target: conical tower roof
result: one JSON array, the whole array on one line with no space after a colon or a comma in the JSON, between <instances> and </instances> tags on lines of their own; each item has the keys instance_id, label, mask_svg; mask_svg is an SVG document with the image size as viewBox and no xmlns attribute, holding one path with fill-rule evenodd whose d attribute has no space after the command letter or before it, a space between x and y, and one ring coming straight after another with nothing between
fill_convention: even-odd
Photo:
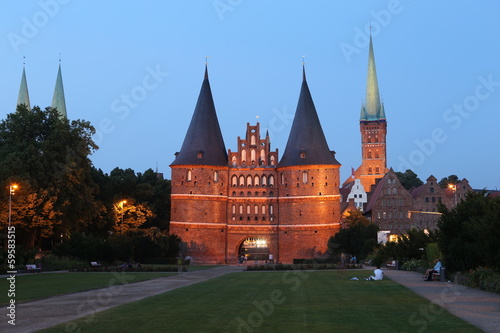
<instances>
[{"instance_id":1,"label":"conical tower roof","mask_svg":"<svg viewBox=\"0 0 500 333\"><path fill-rule=\"evenodd\" d=\"M51 106L53 107L51 108L56 108L59 112L61 118L67 118L67 114L66 107L64 91L62 77L61 69L61 65L59 64L58 72L55 86L54 93Z\"/></svg>"},{"instance_id":2,"label":"conical tower roof","mask_svg":"<svg viewBox=\"0 0 500 333\"><path fill-rule=\"evenodd\" d=\"M22 77L19 92L16 108L17 107L17 105L25 104L29 111L31 109L29 96L28 89L27 81L26 77L25 68L23 67Z\"/></svg>"},{"instance_id":3,"label":"conical tower roof","mask_svg":"<svg viewBox=\"0 0 500 333\"><path fill-rule=\"evenodd\" d=\"M292 126L285 150L278 167L283 167L301 165L340 165L334 156L334 152L330 151L315 108L307 83L305 73L305 68L303 68L303 79L297 107Z\"/></svg>"},{"instance_id":4,"label":"conical tower roof","mask_svg":"<svg viewBox=\"0 0 500 333\"><path fill-rule=\"evenodd\" d=\"M176 154L176 158L171 165L202 165L227 166L228 162L227 154L219 124L214 104L208 77L208 70L205 66L205 75L192 119L180 151Z\"/></svg>"},{"instance_id":5,"label":"conical tower roof","mask_svg":"<svg viewBox=\"0 0 500 333\"><path fill-rule=\"evenodd\" d=\"M360 121L385 120L385 113L383 105L381 102L378 84L374 55L372 39L370 34L369 54L368 65L367 81L365 102L362 107L361 112Z\"/></svg>"}]
</instances>

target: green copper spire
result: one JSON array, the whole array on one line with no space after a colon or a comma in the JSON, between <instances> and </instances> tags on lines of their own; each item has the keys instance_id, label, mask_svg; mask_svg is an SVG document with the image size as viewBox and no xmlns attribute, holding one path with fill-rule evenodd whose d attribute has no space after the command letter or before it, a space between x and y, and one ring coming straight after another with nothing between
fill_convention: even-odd
<instances>
[{"instance_id":1,"label":"green copper spire","mask_svg":"<svg viewBox=\"0 0 500 333\"><path fill-rule=\"evenodd\" d=\"M61 70L61 66L59 63L59 67L53 96L52 103L52 108L56 108L60 115L60 118L67 118L67 115L65 99L63 84Z\"/></svg>"},{"instance_id":2,"label":"green copper spire","mask_svg":"<svg viewBox=\"0 0 500 333\"><path fill-rule=\"evenodd\" d=\"M383 105L380 100L379 88L377 78L375 61L374 56L372 38L370 34L369 54L368 65L367 83L366 90L366 97L364 105L362 106L361 113L360 121L383 120L385 119L385 113Z\"/></svg>"},{"instance_id":3,"label":"green copper spire","mask_svg":"<svg viewBox=\"0 0 500 333\"><path fill-rule=\"evenodd\" d=\"M28 109L29 110L31 109L29 97L28 89L25 71L25 68L23 67L22 77L19 92L17 103L17 105L19 105L24 104Z\"/></svg>"}]
</instances>

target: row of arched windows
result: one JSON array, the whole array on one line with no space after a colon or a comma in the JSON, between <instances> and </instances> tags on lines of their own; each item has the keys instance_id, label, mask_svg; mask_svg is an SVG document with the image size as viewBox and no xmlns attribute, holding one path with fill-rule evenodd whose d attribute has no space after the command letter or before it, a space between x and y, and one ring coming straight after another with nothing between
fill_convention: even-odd
<instances>
[{"instance_id":1,"label":"row of arched windows","mask_svg":"<svg viewBox=\"0 0 500 333\"><path fill-rule=\"evenodd\" d=\"M252 205L248 204L246 206L242 204L239 205L233 204L231 209L233 210L231 211L233 215L238 214L242 215L243 214L251 214L260 215L258 214L266 215L268 210L270 215L274 215L274 207L272 204L268 206L269 205L260 205L260 206L256 204L252 207Z\"/></svg>"},{"instance_id":2,"label":"row of arched windows","mask_svg":"<svg viewBox=\"0 0 500 333\"><path fill-rule=\"evenodd\" d=\"M269 192L263 191L262 190L262 195L259 194L261 194L259 191L255 191L254 194L254 196L270 196L270 197L274 196L274 192L272 191ZM240 191L239 194L239 196L243 196L246 194L242 191ZM252 192L250 191L248 191L247 194L248 197L252 196ZM237 192L235 191L233 191L232 194L232 196L237 196Z\"/></svg>"},{"instance_id":3,"label":"row of arched windows","mask_svg":"<svg viewBox=\"0 0 500 333\"><path fill-rule=\"evenodd\" d=\"M248 175L246 177L243 175L238 176L234 174L231 178L231 186L235 187L239 186L240 187L275 187L275 177L272 175L267 176L262 174L261 176L257 175L254 176Z\"/></svg>"},{"instance_id":4,"label":"row of arched windows","mask_svg":"<svg viewBox=\"0 0 500 333\"><path fill-rule=\"evenodd\" d=\"M260 157L257 162L255 149L251 149L249 158L248 160L247 151L245 149L241 151L241 162L240 164L244 165L248 164L253 165L262 165L266 164L266 153L264 149L261 150ZM235 166L238 164L238 160L236 156L233 156L231 160L232 165ZM269 159L270 165L275 165L275 158L272 154ZM250 163L246 163L249 159Z\"/></svg>"}]
</instances>

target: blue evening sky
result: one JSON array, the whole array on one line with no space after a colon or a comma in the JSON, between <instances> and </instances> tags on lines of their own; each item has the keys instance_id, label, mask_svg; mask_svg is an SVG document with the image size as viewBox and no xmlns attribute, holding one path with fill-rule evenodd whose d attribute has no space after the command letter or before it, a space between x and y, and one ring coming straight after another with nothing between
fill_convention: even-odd
<instances>
[{"instance_id":1,"label":"blue evening sky","mask_svg":"<svg viewBox=\"0 0 500 333\"><path fill-rule=\"evenodd\" d=\"M500 188L498 134L498 117L500 106L500 2L384 0L380 1L208 0L191 1L45 0L31 1L3 0L0 5L0 118L15 110L24 56L31 104L45 107L51 104L60 54L69 119L86 119L99 130L95 138L100 148L91 158L95 166L109 173L114 167L131 168L138 172L156 168L170 178L169 165L180 148L190 121L202 82L205 60L207 55L211 86L226 147L235 151L237 136L244 136L247 122L255 123L258 115L261 128L270 130L272 147L284 151L300 89L302 56L305 56L307 79L330 149L337 151L337 159L342 163L341 178L345 180L361 161L359 122L360 107L365 95L369 25L375 27L372 31L379 84L388 120L388 166L400 172L411 167L423 181L432 174L438 179L453 174L469 180L472 188Z\"/></svg>"}]
</instances>

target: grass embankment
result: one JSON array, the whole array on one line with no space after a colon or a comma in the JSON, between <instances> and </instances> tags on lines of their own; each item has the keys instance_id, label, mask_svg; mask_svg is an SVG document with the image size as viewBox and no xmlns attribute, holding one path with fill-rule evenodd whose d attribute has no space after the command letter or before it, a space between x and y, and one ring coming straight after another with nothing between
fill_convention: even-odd
<instances>
[{"instance_id":1,"label":"grass embankment","mask_svg":"<svg viewBox=\"0 0 500 333\"><path fill-rule=\"evenodd\" d=\"M436 306L402 286L390 280L378 281L350 280L352 276L362 277L370 275L371 271L323 271L319 272L299 271L287 272L250 272L236 273L178 289L139 301L123 305L97 314L93 317L87 317L42 331L46 332L60 332L69 327L82 332L286 332L416 332L480 332L480 330Z\"/></svg>"}]
</instances>

